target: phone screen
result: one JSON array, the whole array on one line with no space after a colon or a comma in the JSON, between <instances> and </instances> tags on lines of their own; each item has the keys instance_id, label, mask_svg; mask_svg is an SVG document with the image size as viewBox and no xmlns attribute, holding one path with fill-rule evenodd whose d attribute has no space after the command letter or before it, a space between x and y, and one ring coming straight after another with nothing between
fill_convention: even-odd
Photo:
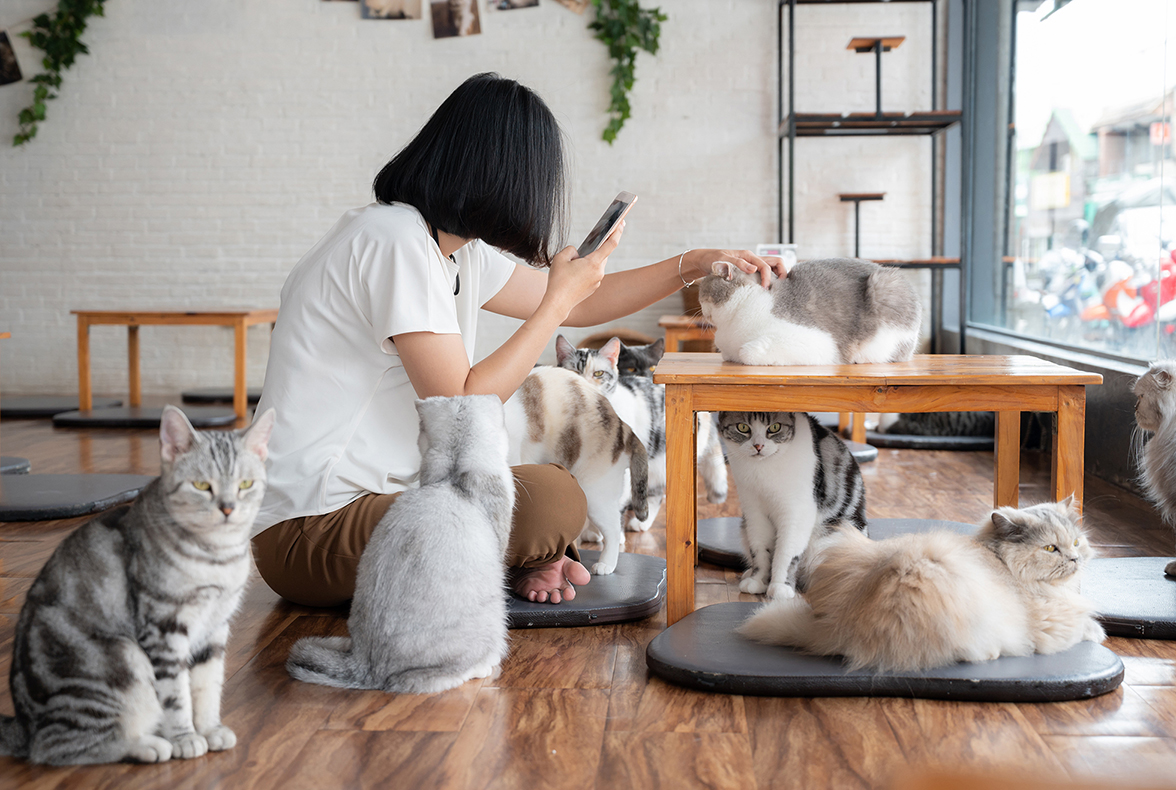
<instances>
[{"instance_id":1,"label":"phone screen","mask_svg":"<svg viewBox=\"0 0 1176 790\"><path fill-rule=\"evenodd\" d=\"M584 257L597 249L610 234L636 200L636 195L626 192L621 192L603 214L584 240L577 248L579 257Z\"/></svg>"}]
</instances>

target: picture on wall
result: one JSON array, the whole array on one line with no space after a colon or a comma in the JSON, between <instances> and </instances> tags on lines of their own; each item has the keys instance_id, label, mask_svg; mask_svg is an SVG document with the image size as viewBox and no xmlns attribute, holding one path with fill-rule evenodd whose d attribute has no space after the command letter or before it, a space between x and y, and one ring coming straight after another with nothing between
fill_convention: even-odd
<instances>
[{"instance_id":1,"label":"picture on wall","mask_svg":"<svg viewBox=\"0 0 1176 790\"><path fill-rule=\"evenodd\" d=\"M362 19L421 19L421 0L361 0Z\"/></svg>"},{"instance_id":2,"label":"picture on wall","mask_svg":"<svg viewBox=\"0 0 1176 790\"><path fill-rule=\"evenodd\" d=\"M0 31L0 86L21 81L23 78L13 48L5 31Z\"/></svg>"},{"instance_id":3,"label":"picture on wall","mask_svg":"<svg viewBox=\"0 0 1176 790\"><path fill-rule=\"evenodd\" d=\"M590 3L590 0L556 0L562 5L579 14L583 13Z\"/></svg>"},{"instance_id":4,"label":"picture on wall","mask_svg":"<svg viewBox=\"0 0 1176 790\"><path fill-rule=\"evenodd\" d=\"M491 11L510 10L514 10L524 8L533 8L539 6L539 0L487 0L487 9Z\"/></svg>"},{"instance_id":5,"label":"picture on wall","mask_svg":"<svg viewBox=\"0 0 1176 790\"><path fill-rule=\"evenodd\" d=\"M435 38L476 35L481 33L480 26L480 19L477 0L432 0L431 7L434 34Z\"/></svg>"}]
</instances>

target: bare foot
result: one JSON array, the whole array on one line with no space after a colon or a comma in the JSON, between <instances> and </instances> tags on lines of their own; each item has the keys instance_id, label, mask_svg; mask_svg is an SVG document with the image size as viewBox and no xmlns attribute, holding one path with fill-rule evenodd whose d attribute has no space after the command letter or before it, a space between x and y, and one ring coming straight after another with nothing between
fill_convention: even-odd
<instances>
[{"instance_id":1,"label":"bare foot","mask_svg":"<svg viewBox=\"0 0 1176 790\"><path fill-rule=\"evenodd\" d=\"M557 604L564 600L573 600L576 594L573 584L587 584L592 576L583 565L565 556L550 564L534 568L510 568L510 585L512 590L522 598L534 602Z\"/></svg>"}]
</instances>

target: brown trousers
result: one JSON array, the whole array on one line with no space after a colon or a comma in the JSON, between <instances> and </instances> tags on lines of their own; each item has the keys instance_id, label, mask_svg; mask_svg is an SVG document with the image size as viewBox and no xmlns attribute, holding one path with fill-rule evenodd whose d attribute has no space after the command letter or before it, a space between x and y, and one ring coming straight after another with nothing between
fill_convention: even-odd
<instances>
[{"instance_id":1,"label":"brown trousers","mask_svg":"<svg viewBox=\"0 0 1176 790\"><path fill-rule=\"evenodd\" d=\"M359 560L378 522L400 494L367 494L338 510L324 515L301 517L278 523L253 538L253 551L259 574L274 591L291 602L313 606L332 606L344 603L353 596ZM516 482L516 504L506 562L509 567L536 567L551 563L565 554L580 559L574 543L587 517L586 498L573 476L560 465L521 465L512 468Z\"/></svg>"}]
</instances>

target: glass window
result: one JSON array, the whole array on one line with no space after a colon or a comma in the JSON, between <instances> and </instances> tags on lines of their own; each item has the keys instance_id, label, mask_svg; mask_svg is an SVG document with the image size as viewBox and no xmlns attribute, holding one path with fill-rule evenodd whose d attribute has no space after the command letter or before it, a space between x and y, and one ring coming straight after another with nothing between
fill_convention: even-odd
<instances>
[{"instance_id":1,"label":"glass window","mask_svg":"<svg viewBox=\"0 0 1176 790\"><path fill-rule=\"evenodd\" d=\"M1176 167L1172 138L1173 90L1176 67L1176 7L1163 0L1018 0L1016 8L1006 247L998 315L976 319L1020 334L1068 346L1141 360L1176 355Z\"/></svg>"}]
</instances>

